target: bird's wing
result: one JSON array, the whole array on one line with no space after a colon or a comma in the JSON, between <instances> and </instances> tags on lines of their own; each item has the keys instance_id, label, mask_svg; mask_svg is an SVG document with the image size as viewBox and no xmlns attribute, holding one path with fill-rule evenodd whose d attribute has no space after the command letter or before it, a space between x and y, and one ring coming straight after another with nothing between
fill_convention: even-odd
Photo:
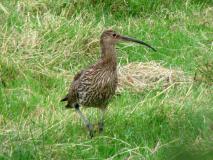
<instances>
[{"instance_id":1,"label":"bird's wing","mask_svg":"<svg viewBox=\"0 0 213 160\"><path fill-rule=\"evenodd\" d=\"M71 84L70 87L68 94L60 101L69 101L70 103L75 102L78 94L78 89L82 87L80 86L84 86L82 84L82 80L84 83L84 79L90 75L92 70L93 70L92 68L96 65L91 65L93 66L88 67L88 69L84 70L82 70L75 75Z\"/></svg>"},{"instance_id":2,"label":"bird's wing","mask_svg":"<svg viewBox=\"0 0 213 160\"><path fill-rule=\"evenodd\" d=\"M72 82L70 86L69 93L67 95L67 100L71 102L71 103L76 101L77 95L77 89L79 85L80 81L80 78L84 72L84 70L83 70L79 72L74 76L74 77Z\"/></svg>"},{"instance_id":3,"label":"bird's wing","mask_svg":"<svg viewBox=\"0 0 213 160\"><path fill-rule=\"evenodd\" d=\"M75 75L71 84L70 87L68 94L62 99L60 100L63 101L71 101L75 99L76 95L76 89L78 86L79 82L78 82L81 75L82 75L83 71L83 70L79 72Z\"/></svg>"}]
</instances>

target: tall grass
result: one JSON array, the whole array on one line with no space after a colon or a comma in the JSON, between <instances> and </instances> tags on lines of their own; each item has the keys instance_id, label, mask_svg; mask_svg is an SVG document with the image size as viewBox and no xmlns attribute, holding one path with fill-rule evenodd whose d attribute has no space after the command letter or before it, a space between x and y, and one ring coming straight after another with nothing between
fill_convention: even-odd
<instances>
[{"instance_id":1,"label":"tall grass","mask_svg":"<svg viewBox=\"0 0 213 160\"><path fill-rule=\"evenodd\" d=\"M88 0L71 1L63 0L50 1L44 0L37 1L31 0L12 1L2 0L0 4L0 142L0 159L142 159L209 159L213 158L212 139L213 112L212 75L212 62L213 58L212 49L213 22L212 18L213 6L210 0L203 1L193 0L184 2L180 1L116 0L112 1ZM77 71L95 62L99 55L99 37L102 31L107 28L112 28L123 34L142 39L157 48L158 52L153 53L143 47L131 44L120 44L117 48L118 61L120 65L136 61L163 61L167 67L178 68L190 75L198 74L194 84L184 84L178 87L172 86L165 90L156 89L138 93L132 93L127 90L114 97L108 108L105 124L105 130L103 134L97 134L93 139L89 139L83 125L73 110L64 110L64 106L58 102L66 93L73 76ZM93 123L97 121L95 109L82 110L88 115Z\"/></svg>"}]
</instances>

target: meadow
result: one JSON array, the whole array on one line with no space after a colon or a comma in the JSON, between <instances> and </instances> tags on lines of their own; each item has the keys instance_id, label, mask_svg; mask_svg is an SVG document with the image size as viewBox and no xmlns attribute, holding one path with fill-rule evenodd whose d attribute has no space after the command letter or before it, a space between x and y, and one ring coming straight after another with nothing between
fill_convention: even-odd
<instances>
[{"instance_id":1,"label":"meadow","mask_svg":"<svg viewBox=\"0 0 213 160\"><path fill-rule=\"evenodd\" d=\"M183 1L165 0L158 0L154 1L148 0L69 0L0 0L0 156L0 160L15 159L113 159L173 160L213 160L213 2L209 0L187 0ZM120 33L141 39L155 47L158 52L153 52L146 48L135 44L118 44L117 49L118 65L125 65L131 62L147 62L151 61L162 62L165 67L183 70L185 74L195 78L194 82L170 87L166 89L156 88L137 93L124 90L118 95L114 96L109 105L105 121L105 129L103 133L96 134L94 138L90 139L84 126L75 111L65 109L60 100L67 92L71 81L76 72L94 63L100 57L99 38L103 30L111 28ZM94 109L86 109L82 111L88 115L92 123L96 123L98 110Z\"/></svg>"}]
</instances>

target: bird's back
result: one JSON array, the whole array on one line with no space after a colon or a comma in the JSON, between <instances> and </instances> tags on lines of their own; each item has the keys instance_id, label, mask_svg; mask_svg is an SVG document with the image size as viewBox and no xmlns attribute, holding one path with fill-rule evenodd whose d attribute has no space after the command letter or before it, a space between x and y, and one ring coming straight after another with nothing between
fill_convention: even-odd
<instances>
[{"instance_id":1,"label":"bird's back","mask_svg":"<svg viewBox=\"0 0 213 160\"><path fill-rule=\"evenodd\" d=\"M87 69L80 72L75 76L70 88L69 92L67 96L69 105L71 105L74 103L79 103L84 106L87 107L99 107L106 106L106 103L107 105L109 99L114 95L117 85L117 78L116 65L115 67L107 62L101 59L96 64L91 66Z\"/></svg>"}]
</instances>

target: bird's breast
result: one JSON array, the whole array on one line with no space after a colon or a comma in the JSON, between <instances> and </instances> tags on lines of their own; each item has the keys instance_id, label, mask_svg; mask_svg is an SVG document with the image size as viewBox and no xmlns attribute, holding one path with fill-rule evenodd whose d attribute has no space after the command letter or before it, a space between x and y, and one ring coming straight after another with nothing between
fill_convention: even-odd
<instances>
[{"instance_id":1,"label":"bird's breast","mask_svg":"<svg viewBox=\"0 0 213 160\"><path fill-rule=\"evenodd\" d=\"M87 106L103 104L104 102L109 100L115 93L115 92L117 85L117 73L115 69L115 71L105 70L97 70L87 74L89 75L85 77L87 78L82 78L81 83L81 84L78 91L79 99L79 103L80 103Z\"/></svg>"}]
</instances>

